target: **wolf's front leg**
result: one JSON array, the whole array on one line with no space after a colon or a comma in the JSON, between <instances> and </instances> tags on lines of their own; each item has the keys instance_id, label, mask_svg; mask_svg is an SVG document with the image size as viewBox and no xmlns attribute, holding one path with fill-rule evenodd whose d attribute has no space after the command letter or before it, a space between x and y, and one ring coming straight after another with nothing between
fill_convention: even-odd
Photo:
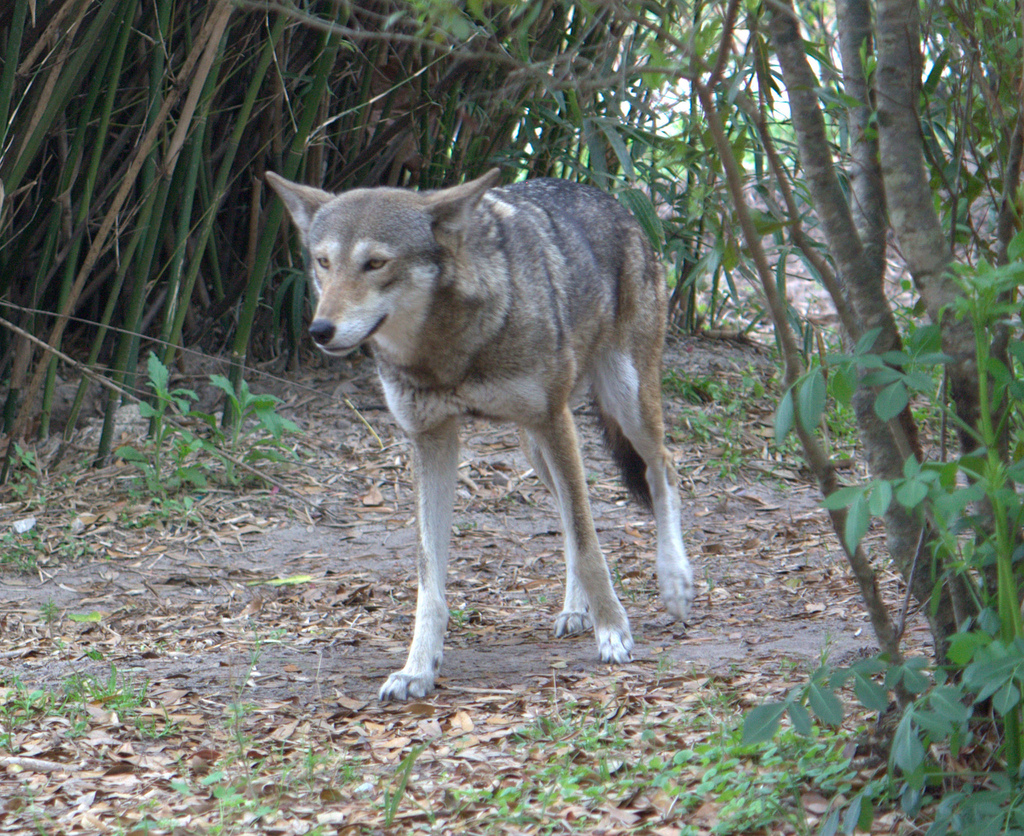
<instances>
[{"instance_id":1,"label":"wolf's front leg","mask_svg":"<svg viewBox=\"0 0 1024 836\"><path fill-rule=\"evenodd\" d=\"M450 419L440 426L412 436L420 544L418 562L418 588L416 614L413 636L406 664L402 669L391 674L381 688L379 696L382 701L420 698L431 692L442 661L444 634L448 618L448 611L445 599L445 586L457 471L458 438L456 420Z\"/></svg>"}]
</instances>

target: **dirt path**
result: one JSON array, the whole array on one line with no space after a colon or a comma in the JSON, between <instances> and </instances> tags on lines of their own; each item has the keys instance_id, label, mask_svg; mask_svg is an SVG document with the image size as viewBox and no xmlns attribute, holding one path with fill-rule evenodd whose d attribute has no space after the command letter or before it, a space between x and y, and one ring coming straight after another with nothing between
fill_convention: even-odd
<instances>
[{"instance_id":1,"label":"dirt path","mask_svg":"<svg viewBox=\"0 0 1024 836\"><path fill-rule=\"evenodd\" d=\"M357 711L362 718L394 718L402 707L376 705L375 693L387 673L403 665L415 600L415 539L407 452L379 398L368 360L315 371L278 390L288 405L280 411L302 424L302 466L281 471L278 478L295 494L261 488L239 496L210 490L188 512L160 510L123 492L135 473L129 467L51 475L42 489L19 500L8 487L0 507L0 530L32 514L50 554L29 574L6 567L0 576L0 662L5 680L33 688L58 688L72 676L147 682L147 698L192 733L189 751L202 751L210 723L240 701L259 707L255 718L275 734L315 718L334 724ZM444 666L430 710L448 718L488 697L475 724L494 714L495 700L518 698L521 718L533 696L567 689L578 696L642 687L670 696L712 676L749 686L751 700L786 689L826 652L838 663L876 650L857 592L810 484L789 465L767 459L772 409L753 383L768 378L770 365L761 352L724 342L673 341L666 362L684 378L695 378L718 399L696 407L668 394L667 423L682 484L685 538L698 576L698 599L689 625L673 624L656 599L653 520L626 500L585 408L578 413L599 533L636 637L635 662L618 672L598 663L592 635L556 640L550 631L561 602L563 568L556 513L542 486L528 471L513 428L470 422L465 425L449 583L450 624ZM383 441L383 450L342 397L354 403ZM69 542L87 545L91 558L68 559ZM900 600L895 580L887 577L888 600ZM68 519L79 518L82 533L67 535Z\"/></svg>"},{"instance_id":2,"label":"dirt path","mask_svg":"<svg viewBox=\"0 0 1024 836\"><path fill-rule=\"evenodd\" d=\"M340 388L370 421L386 444L382 451L344 403L287 410L302 422L315 447L295 486L313 505L264 494L230 503L210 500L212 515L198 508L199 532L179 532L173 517L137 533L102 524L83 535L105 559L41 567L36 575L6 572L0 592L6 623L4 657L23 681L45 684L72 671L94 674L112 664L197 690L234 693L253 645L264 634L261 668L297 668L258 680L258 691L268 698L330 699L336 694L368 700L386 673L402 664L415 597L415 534L406 450L380 403L367 361ZM633 622L639 662L722 670L731 666L769 664L781 657L815 660L826 647L833 657L874 651L873 639L813 489L786 465L759 459L756 445L765 441L756 424L735 428L742 436L719 441L740 445L751 458L739 474L719 474L714 441L702 448L687 443L678 415L687 405L668 401L666 417L683 486L686 541L700 581L694 617L686 629L672 623L657 603L653 564L653 520L626 500L585 408L578 411L599 533ZM512 428L471 421L465 426L449 586L453 619L440 686L454 698L461 688L548 675L553 663L564 662L572 670L598 669L590 636L554 641L549 631L560 604L562 580L561 539L553 504L528 468ZM768 367L761 355L726 343L694 343L674 343L668 362L682 374L729 380ZM102 611L103 621L83 623L57 657L44 647L52 627L39 619L40 608L52 605L71 612ZM767 404L750 404L745 415L768 422ZM101 662L84 655L93 642L105 648ZM267 582L299 575L309 580L273 587ZM155 653L149 646L168 645L170 635L181 649ZM322 390L340 386L320 372ZM111 508L93 507L83 513L108 514ZM114 545L118 533L125 541L123 554ZM266 641L276 627L287 635ZM3 515L20 515L9 503Z\"/></svg>"}]
</instances>

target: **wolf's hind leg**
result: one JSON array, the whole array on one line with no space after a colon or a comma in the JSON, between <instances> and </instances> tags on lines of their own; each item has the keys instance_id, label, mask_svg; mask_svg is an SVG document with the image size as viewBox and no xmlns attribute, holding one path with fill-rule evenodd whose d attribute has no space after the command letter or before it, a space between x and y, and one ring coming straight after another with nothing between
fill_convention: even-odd
<instances>
[{"instance_id":1,"label":"wolf's hind leg","mask_svg":"<svg viewBox=\"0 0 1024 836\"><path fill-rule=\"evenodd\" d=\"M569 570L567 557L567 567L565 601L562 612L556 620L554 630L556 638L586 632L592 628L592 622L587 612L588 604L585 595L580 587L574 574ZM520 435L523 449L532 468L558 504L558 496L556 487L539 442L529 430L522 428Z\"/></svg>"},{"instance_id":2,"label":"wolf's hind leg","mask_svg":"<svg viewBox=\"0 0 1024 836\"><path fill-rule=\"evenodd\" d=\"M588 602L574 572L571 571L571 558L566 554L566 575L565 596L563 610L556 619L553 630L557 638L582 633L591 629L593 625L587 610ZM556 487L539 441L528 429L521 428L521 443L532 468L551 494L556 504L561 508Z\"/></svg>"},{"instance_id":3,"label":"wolf's hind leg","mask_svg":"<svg viewBox=\"0 0 1024 836\"><path fill-rule=\"evenodd\" d=\"M665 447L660 384L660 363L645 362L641 371L625 353L613 352L599 366L594 381L595 393L609 439L628 442L645 466L646 481L657 526L657 571L661 598L667 610L677 619L686 621L694 596L693 572L682 538L680 504L676 479L670 456ZM627 455L620 455L620 463L631 458Z\"/></svg>"},{"instance_id":4,"label":"wolf's hind leg","mask_svg":"<svg viewBox=\"0 0 1024 836\"><path fill-rule=\"evenodd\" d=\"M566 591L563 610L555 621L555 635L562 636L580 632L593 625L601 661L621 663L629 661L633 643L627 615L615 594L606 562L600 549L590 507L583 466L571 411L566 404L546 425L533 427L529 431L530 444L536 445L532 456L539 454L545 464L561 517L565 537Z\"/></svg>"},{"instance_id":5,"label":"wolf's hind leg","mask_svg":"<svg viewBox=\"0 0 1024 836\"><path fill-rule=\"evenodd\" d=\"M524 427L520 431L520 438L522 447L531 466L541 481L553 496L557 499L555 486L549 469L538 441L529 430Z\"/></svg>"},{"instance_id":6,"label":"wolf's hind leg","mask_svg":"<svg viewBox=\"0 0 1024 836\"><path fill-rule=\"evenodd\" d=\"M379 696L382 701L424 697L433 690L435 678L442 664L444 635L449 614L445 598L445 586L457 472L458 438L456 420L450 419L438 427L413 437L414 459L419 535L417 604L413 636L405 666L390 675L381 688Z\"/></svg>"}]
</instances>

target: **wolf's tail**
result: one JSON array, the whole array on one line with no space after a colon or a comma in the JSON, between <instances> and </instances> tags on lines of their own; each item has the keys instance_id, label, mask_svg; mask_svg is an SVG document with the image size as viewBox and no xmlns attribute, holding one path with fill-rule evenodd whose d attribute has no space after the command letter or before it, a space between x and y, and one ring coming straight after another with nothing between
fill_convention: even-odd
<instances>
[{"instance_id":1,"label":"wolf's tail","mask_svg":"<svg viewBox=\"0 0 1024 836\"><path fill-rule=\"evenodd\" d=\"M619 423L598 405L598 412L606 443L618 467L625 487L634 500L649 510L653 509L652 498L646 476L647 466L643 459L623 432Z\"/></svg>"}]
</instances>

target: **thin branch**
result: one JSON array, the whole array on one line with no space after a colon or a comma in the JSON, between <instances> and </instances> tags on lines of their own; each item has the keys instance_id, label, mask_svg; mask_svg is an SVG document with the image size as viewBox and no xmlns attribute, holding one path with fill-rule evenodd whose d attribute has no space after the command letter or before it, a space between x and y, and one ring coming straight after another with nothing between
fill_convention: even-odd
<instances>
[{"instance_id":1,"label":"thin branch","mask_svg":"<svg viewBox=\"0 0 1024 836\"><path fill-rule=\"evenodd\" d=\"M783 356L786 385L791 387L798 381L802 371L801 355L787 318L785 306L778 292L769 262L747 206L743 186L743 179L708 87L698 80L694 85L707 119L707 123L720 156L743 235L760 280ZM863 548L859 545L852 551L847 547L844 535L846 513L844 508L829 512L832 522L859 585L879 645L894 663L899 664L902 658L896 631L877 585L877 577ZM808 464L817 479L823 495L829 496L839 488L834 465L817 437L806 429L801 420L798 399L794 397L794 424Z\"/></svg>"},{"instance_id":2,"label":"thin branch","mask_svg":"<svg viewBox=\"0 0 1024 836\"><path fill-rule=\"evenodd\" d=\"M714 89L720 82L731 50L737 13L741 0L730 0L722 25L723 29L721 39L715 64L711 72L707 85L710 89Z\"/></svg>"}]
</instances>

